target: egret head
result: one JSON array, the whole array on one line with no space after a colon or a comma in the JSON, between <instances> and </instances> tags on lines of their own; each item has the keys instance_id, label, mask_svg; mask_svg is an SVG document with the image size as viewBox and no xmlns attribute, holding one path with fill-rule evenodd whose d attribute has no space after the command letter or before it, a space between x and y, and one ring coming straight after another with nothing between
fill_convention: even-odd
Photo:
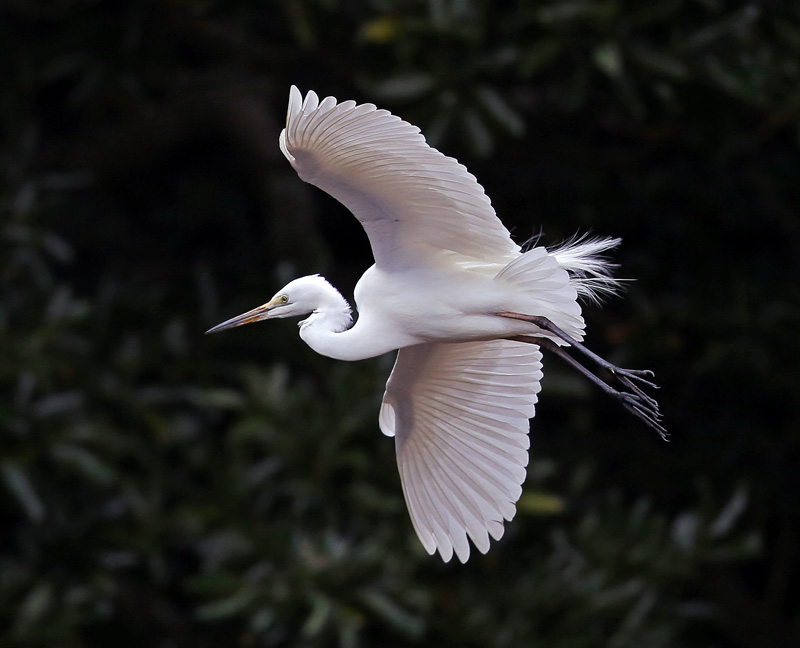
<instances>
[{"instance_id":1,"label":"egret head","mask_svg":"<svg viewBox=\"0 0 800 648\"><path fill-rule=\"evenodd\" d=\"M328 281L318 275L312 275L299 278L292 281L274 295L270 301L258 307L230 319L210 329L205 333L214 333L262 320L298 316L303 316L323 308L333 300L343 300L337 291L332 287Z\"/></svg>"}]
</instances>

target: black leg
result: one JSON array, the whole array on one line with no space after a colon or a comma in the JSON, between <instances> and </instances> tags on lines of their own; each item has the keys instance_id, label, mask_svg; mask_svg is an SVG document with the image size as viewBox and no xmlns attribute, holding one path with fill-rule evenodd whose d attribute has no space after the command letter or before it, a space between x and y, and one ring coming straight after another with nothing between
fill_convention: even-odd
<instances>
[{"instance_id":1,"label":"black leg","mask_svg":"<svg viewBox=\"0 0 800 648\"><path fill-rule=\"evenodd\" d=\"M633 370L620 368L602 358L570 336L547 318L503 311L498 315L531 323L544 331L551 333L568 344L577 351L602 368L610 372L625 389L621 391L613 387L596 375L549 338L523 335L511 338L515 340L539 345L557 355L589 379L607 394L620 402L622 406L641 420L649 427L657 432L666 441L668 434L662 423L658 403L641 389L640 385L658 389L657 385L644 377L652 377L653 373L648 370Z\"/></svg>"}]
</instances>

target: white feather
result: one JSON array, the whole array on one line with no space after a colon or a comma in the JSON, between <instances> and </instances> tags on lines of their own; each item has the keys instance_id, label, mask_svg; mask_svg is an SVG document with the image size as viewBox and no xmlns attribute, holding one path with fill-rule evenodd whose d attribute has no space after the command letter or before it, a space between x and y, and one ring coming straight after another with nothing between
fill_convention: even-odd
<instances>
[{"instance_id":1,"label":"white feather","mask_svg":"<svg viewBox=\"0 0 800 648\"><path fill-rule=\"evenodd\" d=\"M297 88L292 87L286 126L280 137L281 149L301 178L331 194L351 210L368 232L377 266L393 270L414 267L447 251L469 259L484 261L509 260L520 251L496 215L483 189L463 165L428 146L418 128L371 104L355 105L352 101L335 106L335 99L326 99L320 105L315 94L309 92L304 102Z\"/></svg>"},{"instance_id":2,"label":"white feather","mask_svg":"<svg viewBox=\"0 0 800 648\"><path fill-rule=\"evenodd\" d=\"M469 557L468 536L482 554L489 550L489 536L499 540L503 532L503 520L513 519L528 461L528 419L534 415L542 375L540 350L536 346L504 340L452 344L426 344L401 349L386 388L380 419L383 431L396 437L397 458L404 494L417 535L428 553L439 552L446 562L454 553L464 563Z\"/></svg>"}]
</instances>

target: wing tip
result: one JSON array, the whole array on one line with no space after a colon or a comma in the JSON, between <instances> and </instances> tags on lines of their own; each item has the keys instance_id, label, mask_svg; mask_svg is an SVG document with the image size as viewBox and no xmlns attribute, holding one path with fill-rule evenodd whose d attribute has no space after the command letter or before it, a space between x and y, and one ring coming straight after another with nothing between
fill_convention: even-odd
<instances>
[{"instance_id":1,"label":"wing tip","mask_svg":"<svg viewBox=\"0 0 800 648\"><path fill-rule=\"evenodd\" d=\"M289 100L286 120L287 126L294 116L296 116L301 111L303 102L302 94L297 86L293 85L290 87Z\"/></svg>"},{"instance_id":2,"label":"wing tip","mask_svg":"<svg viewBox=\"0 0 800 648\"><path fill-rule=\"evenodd\" d=\"M302 104L302 112L305 114L312 112L318 107L319 103L319 98L317 94L312 90L308 91L304 100Z\"/></svg>"},{"instance_id":3,"label":"wing tip","mask_svg":"<svg viewBox=\"0 0 800 648\"><path fill-rule=\"evenodd\" d=\"M396 426L397 418L394 406L385 394L379 413L379 428L384 435L388 437L394 437L396 432Z\"/></svg>"}]
</instances>

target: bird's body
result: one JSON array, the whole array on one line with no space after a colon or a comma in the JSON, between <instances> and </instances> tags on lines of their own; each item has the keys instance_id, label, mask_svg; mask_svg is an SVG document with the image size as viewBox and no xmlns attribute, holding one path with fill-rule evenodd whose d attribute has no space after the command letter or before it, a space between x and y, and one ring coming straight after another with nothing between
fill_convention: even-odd
<instances>
[{"instance_id":1,"label":"bird's body","mask_svg":"<svg viewBox=\"0 0 800 648\"><path fill-rule=\"evenodd\" d=\"M448 560L454 552L464 562L469 556L468 536L483 553L503 532L503 521L513 518L528 460L528 419L533 418L542 376L541 346L557 353L590 377L648 424L661 432L657 405L636 385L645 373L615 368L582 347L584 324L578 297L593 299L618 287L602 254L619 243L616 239L576 240L552 251L540 246L523 252L497 218L482 188L463 166L428 146L418 129L381 109L327 98L321 103L312 91L304 98L292 87L286 124L279 146L303 180L315 184L348 206L367 231L376 261L359 280L354 295L359 316L354 325L350 305L324 278L314 275L293 280L264 305L212 328L216 331L267 318L309 315L300 325L300 337L317 353L340 360L359 360L399 350L378 418L382 432L395 437L401 478L413 525L424 547ZM615 374L625 389L619 391L598 380L560 347L570 345Z\"/></svg>"},{"instance_id":2,"label":"bird's body","mask_svg":"<svg viewBox=\"0 0 800 648\"><path fill-rule=\"evenodd\" d=\"M538 281L535 290L520 290L500 274L505 266L488 264L467 268L443 264L441 268L416 268L393 273L384 271L374 265L365 272L353 291L359 318L351 328L350 306L332 286L320 277L318 284L319 298L323 305L301 324L300 335L317 353L340 360L361 360L413 345L430 342L462 342L505 338L533 333L531 324L497 316L502 311L529 312L544 314L577 339L582 339L583 324L574 288L570 286L570 277L554 256L541 247L527 253L530 261L549 281Z\"/></svg>"}]
</instances>

